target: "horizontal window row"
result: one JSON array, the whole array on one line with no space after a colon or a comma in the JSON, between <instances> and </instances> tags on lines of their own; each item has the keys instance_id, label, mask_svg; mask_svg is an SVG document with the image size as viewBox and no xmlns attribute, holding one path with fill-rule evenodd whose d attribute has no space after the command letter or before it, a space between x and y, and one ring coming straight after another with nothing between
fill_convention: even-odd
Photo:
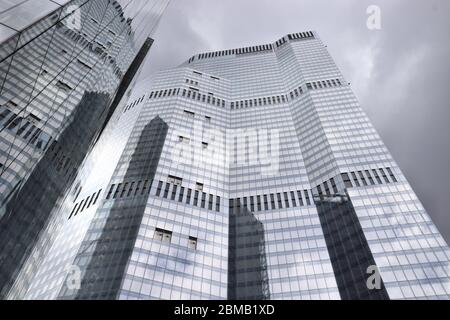
<instances>
[{"instance_id":1,"label":"horizontal window row","mask_svg":"<svg viewBox=\"0 0 450 320\"><path fill-rule=\"evenodd\" d=\"M259 45L255 46L232 49L213 52L199 54L196 56L191 57L188 61L188 63L192 63L195 59L200 60L208 58L218 57L232 55L238 55L250 53L261 52L269 51L273 48L271 44L267 44L265 45Z\"/></svg>"},{"instance_id":2,"label":"horizontal window row","mask_svg":"<svg viewBox=\"0 0 450 320\"><path fill-rule=\"evenodd\" d=\"M159 228L155 228L154 237L152 237L156 240L164 242L170 243L172 239L172 231L167 230ZM197 248L197 241L198 241L196 237L189 236L188 238L187 245L190 249L196 250Z\"/></svg>"},{"instance_id":3,"label":"horizontal window row","mask_svg":"<svg viewBox=\"0 0 450 320\"><path fill-rule=\"evenodd\" d=\"M174 89L169 89L156 91L152 91L149 96L149 99L164 98L164 97L177 96L181 94L181 96L194 100L224 108L226 104L225 100L218 98L214 97L214 94L210 92L207 94L200 93L198 89L196 88L189 87L189 89L182 89L178 88Z\"/></svg>"},{"instance_id":4,"label":"horizontal window row","mask_svg":"<svg viewBox=\"0 0 450 320\"><path fill-rule=\"evenodd\" d=\"M75 204L72 210L68 219L71 220L72 216L76 216L77 214L83 212L86 208L86 210L91 206L96 204L100 195L102 191L102 189L100 189L100 190L91 195L86 198Z\"/></svg>"},{"instance_id":5,"label":"horizontal window row","mask_svg":"<svg viewBox=\"0 0 450 320\"><path fill-rule=\"evenodd\" d=\"M178 88L153 91L149 94L149 99L161 98L180 95L181 91L181 96L206 103L222 107L226 107L226 102L224 99L216 98L213 93L204 94L199 92L197 88L190 87L187 89L182 89ZM246 99L230 102L230 107L232 110L237 109L241 109L251 107L271 105L279 104L287 102L288 99L286 95L276 95L278 96L262 97L260 98ZM306 84L306 88L311 90L316 89L336 87L343 85L339 79L330 79L332 80L327 80L311 82ZM294 99L305 92L301 86L289 92L290 99Z\"/></svg>"},{"instance_id":6,"label":"horizontal window row","mask_svg":"<svg viewBox=\"0 0 450 320\"><path fill-rule=\"evenodd\" d=\"M312 205L311 197L308 190L297 190L295 191L275 193L252 196L232 199L229 199L229 214L235 214L249 212L265 211L279 209L302 206L308 206Z\"/></svg>"},{"instance_id":7,"label":"horizontal window row","mask_svg":"<svg viewBox=\"0 0 450 320\"><path fill-rule=\"evenodd\" d=\"M232 101L230 105L231 109L239 109L256 106L260 106L278 104L283 103L287 101L287 96L282 95L280 96L276 96L243 100L233 102ZM332 80L327 80L311 82L306 84L306 88L310 90L322 88L328 88L340 86L342 85L340 79L330 79ZM300 86L288 93L292 100L298 97L304 93L304 89Z\"/></svg>"},{"instance_id":8,"label":"horizontal window row","mask_svg":"<svg viewBox=\"0 0 450 320\"><path fill-rule=\"evenodd\" d=\"M5 128L11 133L23 139L36 148L43 151L50 145L50 141L52 140L51 136L39 129L34 125L42 121L37 117L30 113L26 118L19 116L14 112L11 109L19 107L14 102L10 101L5 105L0 106L0 131ZM13 108L8 108L8 105Z\"/></svg>"},{"instance_id":9,"label":"horizontal window row","mask_svg":"<svg viewBox=\"0 0 450 320\"><path fill-rule=\"evenodd\" d=\"M257 106L273 105L278 104L285 103L287 99L284 95L280 95L276 96L266 97L259 98L249 99L232 102L231 102L230 106L232 110L235 109L239 109Z\"/></svg>"},{"instance_id":10,"label":"horizontal window row","mask_svg":"<svg viewBox=\"0 0 450 320\"><path fill-rule=\"evenodd\" d=\"M202 53L192 57L188 61L189 64L196 60L202 60L208 58L218 57L232 55L238 55L252 53L269 51L273 49L273 44L264 44L266 45L261 45L232 49L213 52L206 53ZM287 40L294 40L314 38L314 34L310 31L305 32L290 34L288 35L287 39L284 37L275 42L276 48L287 42Z\"/></svg>"},{"instance_id":11,"label":"horizontal window row","mask_svg":"<svg viewBox=\"0 0 450 320\"><path fill-rule=\"evenodd\" d=\"M308 190L298 191L292 191L268 194L238 198L229 200L229 213L242 213L247 211L254 212L288 208L293 207L309 205L313 203ZM379 184L383 184L382 177L385 183L398 182L390 167L384 169L378 169L380 174L374 169L370 171L368 170L364 170L366 175L365 177L362 171L358 171L362 181L363 185L376 184L375 181ZM311 194L321 196L325 194L328 196L339 194L339 192L334 178L333 178L317 186L315 190L311 190ZM349 173L343 173L341 175L346 187L352 187L353 185ZM359 187L360 183L356 180L355 185ZM351 172L352 176L356 177L356 172Z\"/></svg>"},{"instance_id":12,"label":"horizontal window row","mask_svg":"<svg viewBox=\"0 0 450 320\"><path fill-rule=\"evenodd\" d=\"M313 32L309 31L308 32L304 32L289 34L288 37L289 40L305 39L310 38L314 38L314 36Z\"/></svg>"},{"instance_id":13,"label":"horizontal window row","mask_svg":"<svg viewBox=\"0 0 450 320\"><path fill-rule=\"evenodd\" d=\"M354 171L347 173L342 173L342 178L344 182L345 187L348 188L364 186L380 184L386 184L399 182L389 166L388 168L384 168L374 169L368 170Z\"/></svg>"},{"instance_id":14,"label":"horizontal window row","mask_svg":"<svg viewBox=\"0 0 450 320\"><path fill-rule=\"evenodd\" d=\"M141 96L140 98L136 99L132 102L128 104L127 105L124 109L123 113L124 113L132 109L137 105L143 101L145 96L145 95Z\"/></svg>"},{"instance_id":15,"label":"horizontal window row","mask_svg":"<svg viewBox=\"0 0 450 320\"><path fill-rule=\"evenodd\" d=\"M137 181L129 181L116 184L112 184L107 194L106 198L107 200L112 199L118 199L134 197L148 194L151 188L153 180L139 180Z\"/></svg>"},{"instance_id":16,"label":"horizontal window row","mask_svg":"<svg viewBox=\"0 0 450 320\"><path fill-rule=\"evenodd\" d=\"M203 94L198 92L198 88L196 91L192 88L188 89L190 90L183 89L181 95L183 97L189 98L193 100L201 101L201 102L213 105L224 108L226 104L225 100L218 98L214 97L214 93Z\"/></svg>"},{"instance_id":17,"label":"horizontal window row","mask_svg":"<svg viewBox=\"0 0 450 320\"><path fill-rule=\"evenodd\" d=\"M302 206L310 206L313 202L308 189L292 191L266 194L232 199L229 199L229 214L237 213L254 212L288 208ZM195 189L181 187L183 179L177 176L169 175L168 182L159 181L155 194L156 196L203 208L210 210L220 211L220 197L203 192L203 184L197 181ZM348 188L387 183L391 183L398 182L390 167L384 168L352 172L341 174L344 184ZM153 180L138 181L127 182L116 184L112 184L107 194L106 199L110 199L125 198L148 194L151 188ZM75 205L69 217L75 216L96 203L101 191L100 190ZM324 194L330 196L332 190L333 194L338 194L338 190L334 178L316 187L317 193L320 197Z\"/></svg>"},{"instance_id":18,"label":"horizontal window row","mask_svg":"<svg viewBox=\"0 0 450 320\"><path fill-rule=\"evenodd\" d=\"M339 79L329 79L331 80L326 80L310 82L306 83L306 86L308 90L318 89L329 88L341 86L343 85Z\"/></svg>"},{"instance_id":19,"label":"horizontal window row","mask_svg":"<svg viewBox=\"0 0 450 320\"><path fill-rule=\"evenodd\" d=\"M174 96L178 95L180 91L180 88L172 88L174 89L169 89L154 91L151 92L148 99L153 99L165 97Z\"/></svg>"},{"instance_id":20,"label":"horizontal window row","mask_svg":"<svg viewBox=\"0 0 450 320\"><path fill-rule=\"evenodd\" d=\"M182 179L174 176L169 176L169 182L164 183L163 181L159 181L155 194L155 196L160 197L171 200L206 209L213 211L220 212L220 203L221 199L220 196L216 196L203 192L203 184L197 182L195 190L181 186Z\"/></svg>"}]
</instances>

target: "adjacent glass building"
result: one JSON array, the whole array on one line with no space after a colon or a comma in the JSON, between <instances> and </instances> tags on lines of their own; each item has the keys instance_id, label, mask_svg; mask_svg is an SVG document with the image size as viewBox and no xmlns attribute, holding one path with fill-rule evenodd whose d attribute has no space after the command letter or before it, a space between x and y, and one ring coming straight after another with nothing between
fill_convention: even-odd
<instances>
[{"instance_id":1,"label":"adjacent glass building","mask_svg":"<svg viewBox=\"0 0 450 320\"><path fill-rule=\"evenodd\" d=\"M450 250L368 119L316 32L308 31L288 35L271 44L197 54L177 68L157 73L138 85L126 103L120 103L94 149L78 173L54 215L60 217L57 231L49 236L49 246L32 276L28 278L21 297L28 299L448 299L450 295Z\"/></svg>"},{"instance_id":2,"label":"adjacent glass building","mask_svg":"<svg viewBox=\"0 0 450 320\"><path fill-rule=\"evenodd\" d=\"M74 183L83 163L111 119L128 89L130 89L153 42L151 36L169 0L76 0L72 1L28 0L13 0L0 2L0 243L0 298L19 298L24 296L43 258L47 253L61 225L59 211Z\"/></svg>"}]
</instances>

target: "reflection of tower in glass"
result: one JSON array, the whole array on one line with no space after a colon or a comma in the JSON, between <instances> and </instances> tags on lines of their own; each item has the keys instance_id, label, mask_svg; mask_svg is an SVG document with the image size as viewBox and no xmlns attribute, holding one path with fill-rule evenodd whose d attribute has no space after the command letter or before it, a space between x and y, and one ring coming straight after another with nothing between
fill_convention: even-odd
<instances>
[{"instance_id":1,"label":"reflection of tower in glass","mask_svg":"<svg viewBox=\"0 0 450 320\"><path fill-rule=\"evenodd\" d=\"M264 300L270 298L270 292L268 280L266 255L265 250L264 228L263 223L257 220L254 214L247 209L245 209L238 199L234 205L236 212L230 212L229 223L229 246L228 269L228 299L235 300Z\"/></svg>"},{"instance_id":2,"label":"reflection of tower in glass","mask_svg":"<svg viewBox=\"0 0 450 320\"><path fill-rule=\"evenodd\" d=\"M50 214L57 203L59 197L65 193L70 185L74 180L77 168L81 163L88 149L90 141L94 138L97 127L97 121L106 108L109 102L109 96L105 94L87 93L83 98L76 110L72 121L60 136L58 142L54 142L47 150L21 189L17 190L15 194L9 200L6 206L6 214L0 221L0 240L4 245L2 252L2 279L4 288L11 286L18 267L22 265L30 253L34 244L33 239L37 239L42 231L49 223ZM91 108L94 104L98 108Z\"/></svg>"},{"instance_id":3,"label":"reflection of tower in glass","mask_svg":"<svg viewBox=\"0 0 450 320\"><path fill-rule=\"evenodd\" d=\"M117 185L112 184L106 200L98 209L92 223L92 228L88 230L74 263L82 268L82 278L80 291L72 292L63 286L62 298L74 297L80 299L98 298L103 299L115 299L119 290L124 271L133 249L143 217L152 181L155 174L165 140L168 128L167 124L157 116L146 125L141 133L135 150L130 160L122 182ZM102 233L97 237L99 227ZM108 215L103 214L108 211Z\"/></svg>"},{"instance_id":4,"label":"reflection of tower in glass","mask_svg":"<svg viewBox=\"0 0 450 320\"><path fill-rule=\"evenodd\" d=\"M55 213L60 219L47 251L29 281L23 296L30 299L101 299L395 299L450 298L449 249L358 103L347 83L315 32L288 34L274 43L198 54L176 68L159 72L137 86L125 105L120 104L102 134ZM372 275L368 270L378 270L380 287L368 285ZM73 286L77 277L82 285L78 289ZM180 157L180 149L187 158Z\"/></svg>"},{"instance_id":5,"label":"reflection of tower in glass","mask_svg":"<svg viewBox=\"0 0 450 320\"><path fill-rule=\"evenodd\" d=\"M352 300L389 299L389 298L381 278L380 290L370 290L367 285L368 274L367 271L369 266L376 266L375 262L355 211L349 198L345 195L334 194L329 196L321 194L314 197L322 227L340 294L342 299Z\"/></svg>"},{"instance_id":6,"label":"reflection of tower in glass","mask_svg":"<svg viewBox=\"0 0 450 320\"><path fill-rule=\"evenodd\" d=\"M0 297L23 297L61 224L57 211L76 178L80 167L118 106L121 99L138 72L153 41L151 34L169 0L139 1L130 1L122 6L119 2L106 0L66 1L61 5L54 1L26 1L2 5L0 16L0 226L2 240L5 245L0 250Z\"/></svg>"}]
</instances>

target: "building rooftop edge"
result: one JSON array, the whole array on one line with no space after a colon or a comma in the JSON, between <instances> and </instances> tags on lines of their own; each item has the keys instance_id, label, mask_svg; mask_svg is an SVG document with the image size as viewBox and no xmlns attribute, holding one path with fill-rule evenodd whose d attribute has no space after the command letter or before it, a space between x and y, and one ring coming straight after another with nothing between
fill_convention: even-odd
<instances>
[{"instance_id":1,"label":"building rooftop edge","mask_svg":"<svg viewBox=\"0 0 450 320\"><path fill-rule=\"evenodd\" d=\"M192 56L186 61L182 65L191 63L197 60L202 60L206 58L218 57L222 56L233 55L238 55L266 51L270 51L281 46L289 41L294 40L298 40L311 39L318 38L316 31L303 31L305 32L291 33L286 35L282 37L273 43L263 44L231 49L222 50L206 52L198 53Z\"/></svg>"}]
</instances>

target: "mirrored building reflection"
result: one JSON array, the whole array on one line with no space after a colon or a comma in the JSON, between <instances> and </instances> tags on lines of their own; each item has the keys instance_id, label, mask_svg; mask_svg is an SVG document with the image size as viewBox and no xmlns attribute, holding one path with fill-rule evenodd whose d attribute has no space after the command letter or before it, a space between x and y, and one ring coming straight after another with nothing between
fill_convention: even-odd
<instances>
[{"instance_id":1,"label":"mirrored building reflection","mask_svg":"<svg viewBox=\"0 0 450 320\"><path fill-rule=\"evenodd\" d=\"M24 296L41 262L61 225L60 218L57 213L76 180L81 166L111 119L137 74L153 42L151 36L169 0L146 1L80 0L69 1L27 0L1 2L0 7L0 239L2 245L0 252L0 298L19 298Z\"/></svg>"},{"instance_id":2,"label":"mirrored building reflection","mask_svg":"<svg viewBox=\"0 0 450 320\"><path fill-rule=\"evenodd\" d=\"M377 266L375 262L351 202L346 194L329 194L325 194L316 195L314 199L316 204L331 261L338 286L341 298L348 300L388 300L389 296L381 278L379 280L379 288L374 290L366 284L369 279L368 275L373 273L367 272L370 266Z\"/></svg>"},{"instance_id":3,"label":"mirrored building reflection","mask_svg":"<svg viewBox=\"0 0 450 320\"><path fill-rule=\"evenodd\" d=\"M87 231L86 240L81 246L80 252L74 264L82 268L81 290L73 290L75 299L91 299L95 298L108 299L114 299L118 293L125 268L130 258L138 233L144 213L152 181L155 174L166 137L168 126L161 118L155 117L146 125L141 133L135 150L129 161L129 165L121 183L116 186L114 184L109 187L110 191L107 195L107 199L98 210L108 213L95 218L92 222L91 228ZM60 294L66 298L71 297L70 290L65 290ZM101 234L97 239L98 229L101 229ZM62 289L71 289L66 287Z\"/></svg>"},{"instance_id":4,"label":"mirrored building reflection","mask_svg":"<svg viewBox=\"0 0 450 320\"><path fill-rule=\"evenodd\" d=\"M228 269L228 293L227 298L231 300L265 300L270 299L270 294L269 281L267 271L267 264L264 229L263 223L259 221L252 212L243 206L237 199L233 205L236 209L229 213L229 246Z\"/></svg>"}]
</instances>

